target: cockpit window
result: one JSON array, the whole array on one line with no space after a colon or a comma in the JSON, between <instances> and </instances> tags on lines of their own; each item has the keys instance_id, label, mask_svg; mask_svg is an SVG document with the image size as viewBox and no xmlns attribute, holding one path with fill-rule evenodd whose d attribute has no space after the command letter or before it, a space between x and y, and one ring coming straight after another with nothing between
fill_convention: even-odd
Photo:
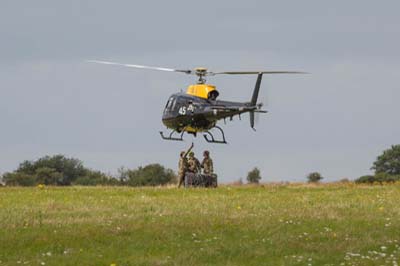
<instances>
[{"instance_id":1,"label":"cockpit window","mask_svg":"<svg viewBox=\"0 0 400 266\"><path fill-rule=\"evenodd\" d=\"M165 109L171 109L171 107L173 104L174 98L173 97L169 98L169 99L165 107Z\"/></svg>"},{"instance_id":2,"label":"cockpit window","mask_svg":"<svg viewBox=\"0 0 400 266\"><path fill-rule=\"evenodd\" d=\"M175 99L173 99L171 110L175 110L177 100Z\"/></svg>"}]
</instances>

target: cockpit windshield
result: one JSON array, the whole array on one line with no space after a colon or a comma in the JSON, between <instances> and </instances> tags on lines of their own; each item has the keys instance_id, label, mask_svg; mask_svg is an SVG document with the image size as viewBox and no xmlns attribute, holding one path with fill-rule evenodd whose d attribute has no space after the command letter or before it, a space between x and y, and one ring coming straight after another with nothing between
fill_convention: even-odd
<instances>
[{"instance_id":1,"label":"cockpit windshield","mask_svg":"<svg viewBox=\"0 0 400 266\"><path fill-rule=\"evenodd\" d=\"M170 97L168 100L164 110L164 112L169 112L174 110L176 106L177 99L174 97Z\"/></svg>"},{"instance_id":2,"label":"cockpit windshield","mask_svg":"<svg viewBox=\"0 0 400 266\"><path fill-rule=\"evenodd\" d=\"M171 109L171 108L173 104L174 98L172 97L170 97L165 107L165 109Z\"/></svg>"}]
</instances>

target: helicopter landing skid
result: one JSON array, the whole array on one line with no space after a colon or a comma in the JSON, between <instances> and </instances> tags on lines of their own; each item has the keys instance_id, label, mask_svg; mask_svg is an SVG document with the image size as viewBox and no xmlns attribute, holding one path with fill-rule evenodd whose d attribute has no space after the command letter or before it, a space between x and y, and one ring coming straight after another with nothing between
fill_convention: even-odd
<instances>
[{"instance_id":1,"label":"helicopter landing skid","mask_svg":"<svg viewBox=\"0 0 400 266\"><path fill-rule=\"evenodd\" d=\"M177 131L173 130L167 137L165 136L164 135L162 131L159 132L162 138L162 139L167 140L179 141L183 141L183 136L184 132L183 130L181 134L180 132L180 137L173 137L173 134Z\"/></svg>"},{"instance_id":2,"label":"helicopter landing skid","mask_svg":"<svg viewBox=\"0 0 400 266\"><path fill-rule=\"evenodd\" d=\"M213 135L210 131L207 131L206 134L203 134L204 137L207 142L210 143L223 144L227 144L225 137L224 132L221 127L216 126L212 127L215 128L219 130L221 132L222 136L222 140L215 140L214 136ZM209 135L210 137L210 138L208 137Z\"/></svg>"}]
</instances>

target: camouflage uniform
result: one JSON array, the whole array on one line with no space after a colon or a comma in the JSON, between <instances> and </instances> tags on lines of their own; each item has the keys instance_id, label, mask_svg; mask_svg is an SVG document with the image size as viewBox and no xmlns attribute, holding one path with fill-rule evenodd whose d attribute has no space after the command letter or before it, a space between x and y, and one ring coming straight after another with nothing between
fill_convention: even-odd
<instances>
[{"instance_id":1,"label":"camouflage uniform","mask_svg":"<svg viewBox=\"0 0 400 266\"><path fill-rule=\"evenodd\" d=\"M192 145L186 152L181 152L181 154L178 165L178 187L180 187L184 181L185 176L186 172L188 169L188 163L187 156L190 152L193 147L193 142Z\"/></svg>"},{"instance_id":2,"label":"camouflage uniform","mask_svg":"<svg viewBox=\"0 0 400 266\"><path fill-rule=\"evenodd\" d=\"M203 169L203 173L207 180L207 186L210 187L217 187L218 185L217 176L214 172L213 166L213 162L209 155L209 151L204 151L203 155L204 157L203 162L202 160L201 166Z\"/></svg>"},{"instance_id":3,"label":"camouflage uniform","mask_svg":"<svg viewBox=\"0 0 400 266\"><path fill-rule=\"evenodd\" d=\"M201 169L201 166L199 161L194 155L190 155L189 159L188 160L188 171L197 174L195 173L199 173Z\"/></svg>"},{"instance_id":4,"label":"camouflage uniform","mask_svg":"<svg viewBox=\"0 0 400 266\"><path fill-rule=\"evenodd\" d=\"M211 158L209 157L205 157L202 162L201 164L201 168L203 168L203 173L207 175L209 175L213 174L213 162Z\"/></svg>"},{"instance_id":5,"label":"camouflage uniform","mask_svg":"<svg viewBox=\"0 0 400 266\"><path fill-rule=\"evenodd\" d=\"M187 157L180 157L178 165L178 187L180 187L184 180L184 178L186 171L188 167Z\"/></svg>"}]
</instances>

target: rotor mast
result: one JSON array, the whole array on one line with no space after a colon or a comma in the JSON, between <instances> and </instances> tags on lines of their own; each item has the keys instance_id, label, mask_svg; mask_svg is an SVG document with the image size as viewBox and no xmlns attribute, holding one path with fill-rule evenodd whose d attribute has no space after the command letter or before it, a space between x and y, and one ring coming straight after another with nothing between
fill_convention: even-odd
<instances>
[{"instance_id":1,"label":"rotor mast","mask_svg":"<svg viewBox=\"0 0 400 266\"><path fill-rule=\"evenodd\" d=\"M204 77L206 77L208 73L206 68L200 67L196 68L195 69L195 73L199 78L197 84L205 84L206 82L206 78Z\"/></svg>"}]
</instances>

